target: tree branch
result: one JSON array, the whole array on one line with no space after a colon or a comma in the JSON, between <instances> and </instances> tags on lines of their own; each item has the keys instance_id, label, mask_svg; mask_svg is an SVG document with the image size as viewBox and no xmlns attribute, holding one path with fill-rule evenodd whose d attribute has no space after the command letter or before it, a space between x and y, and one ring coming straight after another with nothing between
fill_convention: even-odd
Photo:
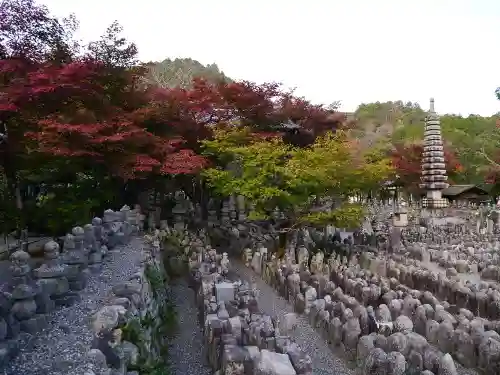
<instances>
[{"instance_id":1,"label":"tree branch","mask_svg":"<svg viewBox=\"0 0 500 375\"><path fill-rule=\"evenodd\" d=\"M484 149L484 147L482 147L480 151L481 156L485 158L491 165L500 170L500 164L496 162L487 155Z\"/></svg>"}]
</instances>

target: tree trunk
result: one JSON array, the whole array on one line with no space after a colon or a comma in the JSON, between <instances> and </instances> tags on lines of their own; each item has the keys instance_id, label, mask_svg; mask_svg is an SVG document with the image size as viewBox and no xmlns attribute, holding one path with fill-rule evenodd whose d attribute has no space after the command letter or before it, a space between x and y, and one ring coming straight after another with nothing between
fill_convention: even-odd
<instances>
[{"instance_id":1,"label":"tree trunk","mask_svg":"<svg viewBox=\"0 0 500 375\"><path fill-rule=\"evenodd\" d=\"M17 177L17 172L14 165L16 165L12 159L13 156L10 151L9 143L8 142L4 144L4 149L2 153L2 166L6 180L6 183L9 195L15 199L16 208L18 212L18 216L20 220L20 224L16 231L18 236L22 235L21 234L21 229L24 225L25 222L23 212L23 201L21 191L21 186L19 181Z\"/></svg>"},{"instance_id":2,"label":"tree trunk","mask_svg":"<svg viewBox=\"0 0 500 375\"><path fill-rule=\"evenodd\" d=\"M208 220L208 204L210 197L206 184L202 181L198 179L193 181L192 179L188 180L180 180L180 185L192 202L200 205L203 220Z\"/></svg>"},{"instance_id":3,"label":"tree trunk","mask_svg":"<svg viewBox=\"0 0 500 375\"><path fill-rule=\"evenodd\" d=\"M16 208L20 211L24 210L23 209L23 201L20 187L18 183L16 183L14 188L16 201Z\"/></svg>"}]
</instances>

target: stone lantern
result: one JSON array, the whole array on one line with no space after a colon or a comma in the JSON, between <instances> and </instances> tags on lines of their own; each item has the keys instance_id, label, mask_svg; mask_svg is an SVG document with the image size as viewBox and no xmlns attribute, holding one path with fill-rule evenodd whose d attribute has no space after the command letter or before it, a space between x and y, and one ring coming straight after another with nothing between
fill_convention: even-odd
<instances>
[{"instance_id":1,"label":"stone lantern","mask_svg":"<svg viewBox=\"0 0 500 375\"><path fill-rule=\"evenodd\" d=\"M406 227L408 224L408 211L405 202L400 202L394 209L394 213L392 218L394 227Z\"/></svg>"},{"instance_id":2,"label":"stone lantern","mask_svg":"<svg viewBox=\"0 0 500 375\"><path fill-rule=\"evenodd\" d=\"M175 196L175 205L173 209L172 208L172 213L174 217L174 229L178 231L182 231L186 228L185 217L187 213L185 197L183 192L177 192Z\"/></svg>"}]
</instances>

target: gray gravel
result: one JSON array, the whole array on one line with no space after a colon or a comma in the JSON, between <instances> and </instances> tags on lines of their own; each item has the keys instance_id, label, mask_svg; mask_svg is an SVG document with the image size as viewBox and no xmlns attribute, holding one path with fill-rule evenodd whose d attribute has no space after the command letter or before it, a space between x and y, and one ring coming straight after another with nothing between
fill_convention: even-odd
<instances>
[{"instance_id":1,"label":"gray gravel","mask_svg":"<svg viewBox=\"0 0 500 375\"><path fill-rule=\"evenodd\" d=\"M127 280L137 271L141 261L141 250L144 244L142 238L133 238L129 244L118 248L108 254L100 272L90 276L87 287L81 293L81 301L69 307L57 310L50 315L51 324L46 330L28 340L26 336L20 340L21 352L9 365L3 375L84 375L85 355L90 348L93 337L90 327L90 318L97 310L103 306L111 295L112 286Z\"/></svg>"},{"instance_id":2,"label":"gray gravel","mask_svg":"<svg viewBox=\"0 0 500 375\"><path fill-rule=\"evenodd\" d=\"M298 315L298 327L291 336L300 346L305 352L311 356L313 363L313 374L318 375L351 375L355 374L355 370L347 368L345 362L340 358L336 357L328 347L326 342L311 326L304 316ZM258 305L261 311L271 316L277 316L281 318L287 313L294 312L292 305L279 295L256 274L250 269L234 258L231 262L231 271L236 273L239 277L250 282L255 282L259 290Z\"/></svg>"},{"instance_id":3,"label":"gray gravel","mask_svg":"<svg viewBox=\"0 0 500 375\"><path fill-rule=\"evenodd\" d=\"M170 297L172 298L177 314L178 328L171 341L171 346L169 350L169 361L171 365L171 371L172 375L211 375L212 373L206 363L204 354L203 333L198 321L198 311L195 305L194 298L194 291L188 287L186 279L175 279L170 286Z\"/></svg>"}]
</instances>

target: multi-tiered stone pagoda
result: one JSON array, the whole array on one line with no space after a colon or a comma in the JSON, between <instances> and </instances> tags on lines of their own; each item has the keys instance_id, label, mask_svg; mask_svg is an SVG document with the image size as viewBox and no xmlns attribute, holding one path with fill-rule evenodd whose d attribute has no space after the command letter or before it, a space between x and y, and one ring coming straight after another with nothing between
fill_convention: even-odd
<instances>
[{"instance_id":1,"label":"multi-tiered stone pagoda","mask_svg":"<svg viewBox=\"0 0 500 375\"><path fill-rule=\"evenodd\" d=\"M446 170L446 163L444 155L444 150L439 117L435 111L434 106L434 99L430 99L430 109L426 119L423 146L421 180L420 188L425 190L427 196L422 200L423 207L432 209L445 208L447 205L447 200L442 197L442 190L447 188L449 185L447 182L448 178Z\"/></svg>"}]
</instances>

